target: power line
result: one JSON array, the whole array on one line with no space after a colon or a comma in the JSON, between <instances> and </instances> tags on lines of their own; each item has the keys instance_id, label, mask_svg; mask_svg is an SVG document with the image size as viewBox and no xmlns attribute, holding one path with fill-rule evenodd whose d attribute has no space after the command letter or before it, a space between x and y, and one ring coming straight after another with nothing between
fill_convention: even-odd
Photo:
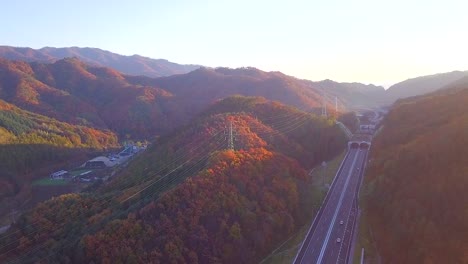
<instances>
[{"instance_id":1,"label":"power line","mask_svg":"<svg viewBox=\"0 0 468 264\"><path fill-rule=\"evenodd\" d=\"M233 130L233 126L232 121L230 121L229 128L228 133L227 131L228 137L228 149L232 150L236 149L234 147L234 141L235 139Z\"/></svg>"}]
</instances>

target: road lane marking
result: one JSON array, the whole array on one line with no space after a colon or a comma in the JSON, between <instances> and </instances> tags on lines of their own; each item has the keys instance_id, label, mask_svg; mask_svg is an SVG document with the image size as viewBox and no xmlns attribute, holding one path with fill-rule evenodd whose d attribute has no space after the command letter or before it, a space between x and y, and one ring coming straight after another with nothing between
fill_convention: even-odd
<instances>
[{"instance_id":1,"label":"road lane marking","mask_svg":"<svg viewBox=\"0 0 468 264\"><path fill-rule=\"evenodd\" d=\"M357 152L356 156L355 156L346 180L345 185L342 192L340 196L339 202L337 207L336 207L334 215L329 227L328 230L326 237L322 245L319 257L317 261L318 264L322 263L323 258L332 230L336 220L336 218L340 208L343 201L344 195L346 192L351 176L353 173L354 165L359 155Z\"/></svg>"},{"instance_id":2,"label":"road lane marking","mask_svg":"<svg viewBox=\"0 0 468 264\"><path fill-rule=\"evenodd\" d=\"M344 243L345 237L347 235L343 234L343 242L340 246L338 253L338 255L336 263L338 263L340 259L341 251ZM349 226L349 220L351 216L351 215L352 214L348 213L348 216L346 221L345 232L344 232L345 234L347 230L348 232L349 234L348 224ZM352 207L353 203L352 203L350 207L350 208L349 212L350 212L353 206ZM353 197L354 200L354 195L352 195Z\"/></svg>"},{"instance_id":3,"label":"road lane marking","mask_svg":"<svg viewBox=\"0 0 468 264\"><path fill-rule=\"evenodd\" d=\"M352 152L351 148L350 150L347 151L345 156L339 167L333 180L328 189L321 206L320 207L318 212L315 216L311 226L310 227L304 240L301 244L301 246L295 258L294 259L293 263L298 263L296 262L302 263L303 260L306 255L312 241L312 238L306 245L305 243L310 234L313 238L313 235L315 232L317 228L311 233L310 232L312 231L315 221L318 221L316 228L320 223L320 218L317 219L317 217L320 213L320 211L325 212L326 206L329 203L324 203L327 199L328 196L337 188L336 186L340 175L343 171L345 164ZM305 250L299 260L298 258L301 254L301 253L304 248L305 245ZM357 151L356 154L357 156Z\"/></svg>"},{"instance_id":4,"label":"road lane marking","mask_svg":"<svg viewBox=\"0 0 468 264\"><path fill-rule=\"evenodd\" d=\"M349 160L350 156L355 155L355 158L358 154L357 150L353 153L352 149L347 152L347 153L339 168L337 173L334 178L332 183L324 199L325 202L328 196L337 191L336 190L341 188L340 182L343 176L341 175L346 169L344 168L349 167L347 161ZM313 236L318 230L323 216L324 218L327 213L328 205L333 196L332 196L328 202L323 204L319 210L319 213L323 208L322 215L319 219L315 218L314 219L304 241L310 236L314 237ZM307 245L302 244L294 261L295 264L298 260L301 264L308 253L310 246L314 244L312 238ZM302 250L303 246L305 246L305 250L300 259L298 259ZM316 220L317 222L318 220L316 228L312 232L312 228ZM317 237L317 242L320 237Z\"/></svg>"}]
</instances>

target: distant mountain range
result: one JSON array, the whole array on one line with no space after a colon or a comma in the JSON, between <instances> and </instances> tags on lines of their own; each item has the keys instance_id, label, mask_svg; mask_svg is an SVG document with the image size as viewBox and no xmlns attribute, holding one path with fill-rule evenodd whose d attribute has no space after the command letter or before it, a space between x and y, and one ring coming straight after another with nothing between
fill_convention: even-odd
<instances>
[{"instance_id":1,"label":"distant mountain range","mask_svg":"<svg viewBox=\"0 0 468 264\"><path fill-rule=\"evenodd\" d=\"M336 105L340 112L363 108L369 108L391 104L398 99L422 94L436 90L467 75L468 73L459 71L414 78L395 84L387 90L380 86L357 83L341 83L330 80L315 81L303 80L277 72L265 72L251 67L235 69L225 68L207 68L194 65L181 65L162 60L155 60L139 56L124 56L94 48L48 48L36 49L0 46L0 56L7 59L0 62L5 68L0 74L0 82L3 86L0 98L31 111L56 118L60 120L80 124L86 123L102 128L108 128L126 134L136 130L145 130L144 135L159 134L187 121L195 114L215 101L231 95L260 96L294 106L302 110L319 112L325 95L329 113L334 113ZM10 60L26 61L28 63L14 62ZM75 59L60 59L66 57L75 57ZM157 78L153 76L165 76Z\"/></svg>"},{"instance_id":2,"label":"distant mountain range","mask_svg":"<svg viewBox=\"0 0 468 264\"><path fill-rule=\"evenodd\" d=\"M148 84L163 88L175 95L182 98L186 101L199 106L205 105L216 100L224 98L231 95L238 94L248 96L262 96L268 99L277 101L309 111L321 106L321 95L317 90L311 89L301 81L278 72L264 72L255 68L240 68L236 69L222 68L210 69L212 68L201 68L187 74L170 76L151 80Z\"/></svg>"},{"instance_id":3,"label":"distant mountain range","mask_svg":"<svg viewBox=\"0 0 468 264\"><path fill-rule=\"evenodd\" d=\"M184 65L175 63L162 59L153 59L137 55L130 56L126 56L95 48L82 48L76 47L60 48L46 47L39 49L25 48L6 46L0 46L0 57L7 59L31 62L35 61L40 62L54 62L61 59L69 57L75 57L88 64L96 66L109 67L117 70L125 74L134 75L145 75L151 77L159 77L186 73L201 67L198 65Z\"/></svg>"},{"instance_id":4,"label":"distant mountain range","mask_svg":"<svg viewBox=\"0 0 468 264\"><path fill-rule=\"evenodd\" d=\"M188 121L201 111L216 101L232 95L259 96L293 106L306 111L320 113L325 90L328 113L335 114L335 98L340 113L349 109L374 107L384 104L390 104L394 99L391 95L400 90L401 96L413 95L410 88L404 89L405 82L393 86L387 91L379 86L356 83L340 83L329 80L314 82L289 76L279 72L266 72L253 68L200 68L188 73L156 78L125 75L111 68L89 65L76 58L66 58L51 63L15 61L0 59L0 98L23 109L73 124L89 126L101 129L109 129L123 136L146 138L165 133ZM434 90L438 85L463 77L463 72L450 73L413 79L407 82L418 87L429 87ZM432 86L423 84L431 81ZM424 88L416 91L422 93Z\"/></svg>"},{"instance_id":5,"label":"distant mountain range","mask_svg":"<svg viewBox=\"0 0 468 264\"><path fill-rule=\"evenodd\" d=\"M298 79L278 72L266 72L253 68L241 68L237 69L221 68L214 69L200 68L189 73L157 78L124 75L113 69L88 65L76 58L68 58L49 63L12 61L0 58L0 98L23 109L70 123L112 130L122 136L126 135L139 138L147 138L159 134L163 134L188 121L201 111L217 101L231 95L260 96L305 110L318 113L323 101L323 94L320 85L326 85L326 82L315 83ZM345 102L349 107L363 100L362 95L382 92L383 88L358 84L342 84L332 82L327 103L331 113L334 105L333 93L339 95L340 102Z\"/></svg>"},{"instance_id":6,"label":"distant mountain range","mask_svg":"<svg viewBox=\"0 0 468 264\"><path fill-rule=\"evenodd\" d=\"M202 67L198 65L182 65L174 63L161 59L151 59L137 55L129 56L124 56L107 51L95 48L80 48L76 47L64 48L55 48L47 47L40 49L23 48L7 46L0 46L0 57L10 60L16 60L30 62L52 63L58 60L71 57L75 57L89 65L112 68L127 75L141 75L149 77L161 77L187 73ZM300 90L304 97L308 97L314 94L314 106L316 107L322 104L315 104L317 93L317 89L325 89L327 94L327 100L332 108L335 104L335 95L338 99L338 106L343 112L344 108L367 107L374 107L379 104L384 94L384 90L382 86L366 85L359 83L340 83L329 80L314 82L306 80L302 80L276 72L269 73L260 71L253 68L246 68L234 70L226 68L211 69L205 68L205 71L198 72L198 74L205 72L211 71L211 76L205 76L211 81L217 75L229 75L228 80L221 78L216 79L219 81L230 81L239 83L234 85L241 85L253 80L268 79L274 83L273 79L283 79L283 82L279 81L272 86L279 85L291 87L294 86L296 90ZM269 83L264 83L260 82L264 89L268 89ZM293 101L294 95L283 94L285 97L292 96L288 101ZM199 85L206 86L201 78L198 83ZM248 85L250 87L257 87L255 82ZM318 92L319 98L323 95L322 91ZM244 92L251 88L245 87ZM222 89L222 85L215 89ZM222 94L223 92L216 91L216 93ZM312 92L306 91L312 88ZM310 106L310 101L306 105ZM180 77L183 79L188 77Z\"/></svg>"},{"instance_id":7,"label":"distant mountain range","mask_svg":"<svg viewBox=\"0 0 468 264\"><path fill-rule=\"evenodd\" d=\"M224 81L231 81L232 85L243 85L250 81L262 79L273 81L276 77L277 83L273 84L261 82L248 84L252 86L263 85L265 90L269 85L280 85L294 89L302 95L302 99L292 98L296 95L283 94L283 97L289 97L285 101L296 101L295 105L301 107L305 104L311 106L307 98L313 97L314 107L318 107L317 94L320 98L325 92L330 109L334 108L336 96L338 108L345 109L367 108L390 104L399 99L431 92L440 88L467 75L468 72L457 71L413 78L396 84L385 91L383 87L358 83L341 83L330 80L316 81L301 80L278 72L265 72L259 71L255 72L251 68L247 68L234 70L225 68L210 69L206 68L202 71L198 72L198 74L211 72L211 76L204 76L212 82L214 77L218 83ZM182 65L162 59L153 59L137 55L125 56L96 48L82 48L76 47L60 48L46 47L38 49L4 46L0 46L0 57L5 59L32 62L52 63L65 58L76 57L81 61L94 67L105 67L112 68L127 75L140 75L150 77L165 77L180 74L185 74L200 68L200 65ZM159 81L159 83L166 83L170 85L175 81L177 86L181 86L180 79L194 78L193 75L184 77ZM202 76L198 76L195 85L206 86ZM224 93L218 84L214 92L220 95ZM220 74L231 77L225 78L218 78ZM248 91L249 87L243 87L244 91ZM312 87L312 92L306 91ZM284 80L282 84L278 79ZM302 100L301 104L296 103ZM261 95L258 91L256 95Z\"/></svg>"},{"instance_id":8,"label":"distant mountain range","mask_svg":"<svg viewBox=\"0 0 468 264\"><path fill-rule=\"evenodd\" d=\"M426 94L443 88L452 83L468 75L468 71L454 71L452 72L442 73L431 75L424 76L413 78L403 81L391 86L386 90L385 97L385 102L392 103L398 99L406 98L408 97Z\"/></svg>"},{"instance_id":9,"label":"distant mountain range","mask_svg":"<svg viewBox=\"0 0 468 264\"><path fill-rule=\"evenodd\" d=\"M265 72L252 67L236 68L238 69L222 68L201 68L185 75L170 76L165 78L158 78L148 84L150 84L168 88L168 90L181 96L188 93L203 94L208 92L210 97L222 98L228 95L237 94L249 96L263 96L271 100L277 100L289 105L295 106L306 111L314 111L318 112L323 103L323 96L325 91L327 106L330 113L334 113L335 105L335 97L337 98L338 108L338 112L348 111L351 109L363 107L367 108L378 106L378 102L384 97L385 90L382 86L368 85L357 83L341 83L328 80L316 82L300 79L286 75L280 72Z\"/></svg>"},{"instance_id":10,"label":"distant mountain range","mask_svg":"<svg viewBox=\"0 0 468 264\"><path fill-rule=\"evenodd\" d=\"M386 103L385 99L386 93L385 89L381 86L377 86L372 84L367 85L360 83L341 83L326 79L322 81L315 82L307 81L311 87L321 90L326 91L327 98L334 107L336 97L338 101L338 108L346 107L348 109L346 110L363 108L376 107Z\"/></svg>"}]
</instances>

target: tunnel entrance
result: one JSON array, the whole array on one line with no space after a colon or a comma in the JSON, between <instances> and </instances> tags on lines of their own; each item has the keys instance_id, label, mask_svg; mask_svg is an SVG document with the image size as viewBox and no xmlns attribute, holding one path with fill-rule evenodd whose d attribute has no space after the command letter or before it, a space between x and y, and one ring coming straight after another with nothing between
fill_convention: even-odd
<instances>
[{"instance_id":1,"label":"tunnel entrance","mask_svg":"<svg viewBox=\"0 0 468 264\"><path fill-rule=\"evenodd\" d=\"M370 146L369 143L360 143L359 146L361 149L369 149Z\"/></svg>"}]
</instances>

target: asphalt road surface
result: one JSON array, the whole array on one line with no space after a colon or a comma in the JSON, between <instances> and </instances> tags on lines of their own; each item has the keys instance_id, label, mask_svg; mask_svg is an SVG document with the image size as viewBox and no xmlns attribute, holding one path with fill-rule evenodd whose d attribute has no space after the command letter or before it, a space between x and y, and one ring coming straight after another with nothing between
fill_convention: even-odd
<instances>
[{"instance_id":1,"label":"asphalt road surface","mask_svg":"<svg viewBox=\"0 0 468 264\"><path fill-rule=\"evenodd\" d=\"M300 251L296 257L294 263L346 263L348 258L350 244L357 212L357 205L355 202L357 194L357 190L360 180L360 176L364 168L363 166L367 155L367 149L363 149L351 148L349 151L340 171L336 178L322 207L305 239Z\"/></svg>"}]
</instances>

